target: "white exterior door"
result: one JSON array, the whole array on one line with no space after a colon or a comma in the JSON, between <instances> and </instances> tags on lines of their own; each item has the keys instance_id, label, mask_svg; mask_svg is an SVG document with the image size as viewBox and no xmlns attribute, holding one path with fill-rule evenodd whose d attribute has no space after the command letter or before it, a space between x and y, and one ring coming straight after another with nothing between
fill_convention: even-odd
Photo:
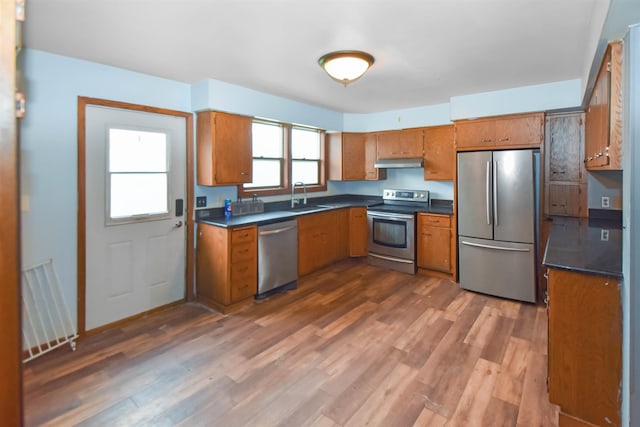
<instances>
[{"instance_id":1,"label":"white exterior door","mask_svg":"<svg viewBox=\"0 0 640 427\"><path fill-rule=\"evenodd\" d=\"M186 118L102 106L86 105L86 132L86 301L86 329L91 330L185 298L186 235L184 204L186 193Z\"/></svg>"}]
</instances>

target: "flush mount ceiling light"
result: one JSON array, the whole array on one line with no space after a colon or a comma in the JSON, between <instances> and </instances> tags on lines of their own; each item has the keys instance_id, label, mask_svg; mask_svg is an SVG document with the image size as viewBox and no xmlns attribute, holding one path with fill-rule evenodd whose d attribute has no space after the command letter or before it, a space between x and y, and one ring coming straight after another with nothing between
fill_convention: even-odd
<instances>
[{"instance_id":1,"label":"flush mount ceiling light","mask_svg":"<svg viewBox=\"0 0 640 427\"><path fill-rule=\"evenodd\" d=\"M346 85L359 79L375 61L373 56L367 53L359 51L339 51L326 54L319 58L318 63L327 73L330 77L346 86Z\"/></svg>"}]
</instances>

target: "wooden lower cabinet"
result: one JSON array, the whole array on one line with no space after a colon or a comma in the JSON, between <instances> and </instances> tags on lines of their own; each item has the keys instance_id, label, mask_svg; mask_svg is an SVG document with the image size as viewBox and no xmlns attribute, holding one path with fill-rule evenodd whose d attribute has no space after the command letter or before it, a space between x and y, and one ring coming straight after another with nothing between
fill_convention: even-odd
<instances>
[{"instance_id":1,"label":"wooden lower cabinet","mask_svg":"<svg viewBox=\"0 0 640 427\"><path fill-rule=\"evenodd\" d=\"M349 209L349 256L354 257L360 257L367 256L368 248L368 234L367 209L363 207L354 207Z\"/></svg>"},{"instance_id":2,"label":"wooden lower cabinet","mask_svg":"<svg viewBox=\"0 0 640 427\"><path fill-rule=\"evenodd\" d=\"M337 211L328 211L300 216L298 219L298 271L301 277L329 264L335 260L338 246Z\"/></svg>"},{"instance_id":3,"label":"wooden lower cabinet","mask_svg":"<svg viewBox=\"0 0 640 427\"><path fill-rule=\"evenodd\" d=\"M196 277L197 301L221 311L226 312L244 302L248 302L257 292L257 227L253 226L228 229L207 224L199 223L197 235L196 254Z\"/></svg>"},{"instance_id":4,"label":"wooden lower cabinet","mask_svg":"<svg viewBox=\"0 0 640 427\"><path fill-rule=\"evenodd\" d=\"M559 426L593 425L598 426L620 426L620 397L622 357L621 353L622 329L620 279L550 268L548 272L549 301L548 374L549 397L551 402L560 406Z\"/></svg>"},{"instance_id":5,"label":"wooden lower cabinet","mask_svg":"<svg viewBox=\"0 0 640 427\"><path fill-rule=\"evenodd\" d=\"M346 208L298 216L298 276L303 276L326 266L334 262L348 258L353 251L351 247L351 228L352 218L351 209L364 209L364 218L366 222L366 208ZM365 240L366 238L366 227L365 229Z\"/></svg>"},{"instance_id":6,"label":"wooden lower cabinet","mask_svg":"<svg viewBox=\"0 0 640 427\"><path fill-rule=\"evenodd\" d=\"M453 274L452 261L452 240L451 217L447 215L425 214L421 212L418 216L417 249L417 266L421 269L425 269L437 272L449 274Z\"/></svg>"},{"instance_id":7,"label":"wooden lower cabinet","mask_svg":"<svg viewBox=\"0 0 640 427\"><path fill-rule=\"evenodd\" d=\"M350 249L350 235L349 231L350 221L350 214L349 209L339 209L335 211L336 215L336 229L337 233L336 238L336 248L335 259L345 259L349 257Z\"/></svg>"}]
</instances>

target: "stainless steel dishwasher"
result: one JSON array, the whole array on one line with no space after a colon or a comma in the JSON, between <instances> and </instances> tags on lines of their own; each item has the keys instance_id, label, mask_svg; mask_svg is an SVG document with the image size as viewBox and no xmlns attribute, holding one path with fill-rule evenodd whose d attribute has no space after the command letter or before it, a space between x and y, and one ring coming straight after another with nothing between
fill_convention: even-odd
<instances>
[{"instance_id":1,"label":"stainless steel dishwasher","mask_svg":"<svg viewBox=\"0 0 640 427\"><path fill-rule=\"evenodd\" d=\"M265 298L274 293L296 288L297 284L298 272L298 265L297 220L290 220L258 227L258 292L255 298L260 299Z\"/></svg>"}]
</instances>

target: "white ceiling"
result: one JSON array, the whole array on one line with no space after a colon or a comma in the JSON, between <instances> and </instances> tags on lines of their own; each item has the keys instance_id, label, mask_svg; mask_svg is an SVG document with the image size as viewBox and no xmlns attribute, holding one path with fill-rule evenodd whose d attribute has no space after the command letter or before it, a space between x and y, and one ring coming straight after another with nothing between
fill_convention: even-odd
<instances>
[{"instance_id":1,"label":"white ceiling","mask_svg":"<svg viewBox=\"0 0 640 427\"><path fill-rule=\"evenodd\" d=\"M606 10L609 0L93 0L28 0L25 30L26 47L97 62L188 83L211 78L342 112L367 113L443 103L455 96L584 77L591 64L594 48L589 41L599 37L605 18L598 10ZM376 58L375 64L362 79L346 88L331 80L317 64L319 56L334 50L365 50Z\"/></svg>"}]
</instances>

